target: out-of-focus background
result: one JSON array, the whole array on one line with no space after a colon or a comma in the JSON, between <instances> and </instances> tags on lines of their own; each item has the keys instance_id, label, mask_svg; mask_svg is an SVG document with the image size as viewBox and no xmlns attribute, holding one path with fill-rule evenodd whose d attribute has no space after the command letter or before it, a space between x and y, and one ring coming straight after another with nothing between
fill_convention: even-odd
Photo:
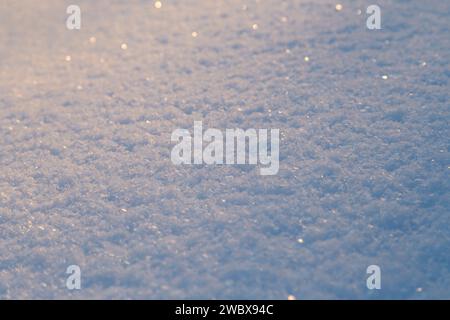
<instances>
[{"instance_id":1,"label":"out-of-focus background","mask_svg":"<svg viewBox=\"0 0 450 320\"><path fill-rule=\"evenodd\" d=\"M0 5L0 297L8 299L39 298L146 298L227 298L286 299L290 294L298 299L327 298L336 299L385 298L408 299L450 298L450 170L449 121L450 1L425 1L235 0L163 0L159 9L153 1L61 1L1 0ZM170 162L171 132L177 128L192 129L196 119L213 128L281 128L280 173L264 178L254 166L175 166ZM80 265L82 272L82 290L69 292L65 286L67 265ZM66 7L71 4L80 5L82 12L81 31L66 30ZM381 6L382 30L371 31L366 28L366 8L373 3ZM366 289L366 268L374 263L382 269L382 291Z\"/></svg>"}]
</instances>

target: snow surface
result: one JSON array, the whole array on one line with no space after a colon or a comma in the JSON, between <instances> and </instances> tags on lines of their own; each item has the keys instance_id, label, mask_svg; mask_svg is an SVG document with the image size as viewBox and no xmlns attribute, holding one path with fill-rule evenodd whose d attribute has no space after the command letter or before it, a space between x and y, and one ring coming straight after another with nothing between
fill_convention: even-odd
<instances>
[{"instance_id":1,"label":"snow surface","mask_svg":"<svg viewBox=\"0 0 450 320\"><path fill-rule=\"evenodd\" d=\"M0 13L0 298L79 298L229 298L286 299L290 294L300 299L406 298L411 299L450 298L450 168L449 121L450 1L414 0L341 1L344 10L337 11L332 0L225 0L205 1L183 0L163 1L163 8L155 9L153 1L1 0ZM194 119L214 128L281 128L280 173L275 176L261 176L253 166L175 166L170 162L171 132L177 128L193 129ZM365 28L365 7L375 3L381 7L383 30L371 31ZM67 5L76 3L82 8L82 30L69 32L65 26ZM82 269L82 290L72 291L65 289L66 268L73 263ZM382 269L382 291L366 289L366 268L373 263Z\"/></svg>"}]
</instances>

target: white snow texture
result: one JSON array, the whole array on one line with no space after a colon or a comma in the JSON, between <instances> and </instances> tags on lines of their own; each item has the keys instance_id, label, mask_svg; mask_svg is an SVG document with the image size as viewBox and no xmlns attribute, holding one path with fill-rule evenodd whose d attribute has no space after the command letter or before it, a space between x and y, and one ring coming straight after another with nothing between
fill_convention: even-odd
<instances>
[{"instance_id":1,"label":"white snow texture","mask_svg":"<svg viewBox=\"0 0 450 320\"><path fill-rule=\"evenodd\" d=\"M158 10L151 0L88 0L0 1L0 299L286 299L290 294L299 299L450 299L450 168L449 121L450 1L434 0L341 0L342 10L336 10L337 0L166 0ZM261 176L257 167L246 165L173 165L170 159L172 131L180 127L192 130L194 121L203 121L204 128L280 128L280 172L274 176ZM366 29L366 8L373 3L381 6L382 30ZM66 29L66 7L76 3L82 10L81 30ZM82 272L82 290L66 289L67 266L79 265ZM382 272L382 290L368 290L366 267L379 264Z\"/></svg>"}]
</instances>

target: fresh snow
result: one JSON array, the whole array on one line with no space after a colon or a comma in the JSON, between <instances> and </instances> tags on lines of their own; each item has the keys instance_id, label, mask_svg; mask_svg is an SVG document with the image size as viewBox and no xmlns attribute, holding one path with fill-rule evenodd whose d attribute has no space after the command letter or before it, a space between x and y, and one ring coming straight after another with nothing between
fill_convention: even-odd
<instances>
[{"instance_id":1,"label":"fresh snow","mask_svg":"<svg viewBox=\"0 0 450 320\"><path fill-rule=\"evenodd\" d=\"M158 10L153 1L61 0L1 0L0 13L0 299L84 298L89 299L159 298L330 299L390 298L409 299L450 298L450 105L450 1L435 0L369 1L291 0L166 0ZM261 176L253 165L173 165L171 161L171 133L178 128L192 128L194 121L202 121L205 128L280 128L280 170L276 176ZM66 30L66 7L77 3L82 9L82 30ZM376 3L381 7L382 30L366 29L366 7ZM78 264L82 273L82 289L70 291L66 287L66 268ZM382 290L366 289L367 266L379 265L382 273Z\"/></svg>"}]
</instances>

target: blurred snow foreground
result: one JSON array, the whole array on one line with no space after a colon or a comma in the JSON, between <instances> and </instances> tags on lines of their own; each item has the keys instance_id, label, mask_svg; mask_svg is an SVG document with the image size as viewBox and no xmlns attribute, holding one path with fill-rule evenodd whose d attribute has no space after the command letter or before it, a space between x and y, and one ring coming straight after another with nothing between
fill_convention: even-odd
<instances>
[{"instance_id":1,"label":"blurred snow foreground","mask_svg":"<svg viewBox=\"0 0 450 320\"><path fill-rule=\"evenodd\" d=\"M74 2L50 0L44 2L3 0L0 9L0 298L290 298L450 298L449 155L449 31L450 1L377 1L382 15L382 30L367 30L366 1L290 1L267 0L165 1L74 1L81 9L81 30L66 29L66 7ZM262 177L251 165L174 165L171 160L171 133L177 128L192 128L193 121L202 121L205 128L280 128L279 174ZM367 267L379 265L382 276L380 291L366 288ZM68 266L80 266L81 290L67 290Z\"/></svg>"}]
</instances>

